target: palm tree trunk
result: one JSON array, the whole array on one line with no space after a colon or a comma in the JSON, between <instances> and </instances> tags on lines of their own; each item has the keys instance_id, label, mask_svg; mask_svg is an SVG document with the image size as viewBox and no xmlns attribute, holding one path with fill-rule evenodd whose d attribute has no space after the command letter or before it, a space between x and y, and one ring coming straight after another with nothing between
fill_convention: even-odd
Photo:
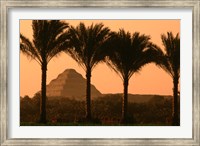
<instances>
[{"instance_id":1,"label":"palm tree trunk","mask_svg":"<svg viewBox=\"0 0 200 146\"><path fill-rule=\"evenodd\" d=\"M178 77L174 77L173 82L173 87L174 85L173 91L173 95L174 99L173 97L172 110L172 119L173 117L172 121L173 119L172 124L172 125L177 126L181 124L179 124L178 107L179 109L178 102Z\"/></svg>"},{"instance_id":2,"label":"palm tree trunk","mask_svg":"<svg viewBox=\"0 0 200 146\"><path fill-rule=\"evenodd\" d=\"M124 79L124 95L122 101L122 123L126 123L127 121L127 116L128 102L128 79Z\"/></svg>"},{"instance_id":3,"label":"palm tree trunk","mask_svg":"<svg viewBox=\"0 0 200 146\"><path fill-rule=\"evenodd\" d=\"M91 121L91 69L87 69L86 76L87 80L86 87L86 119L88 122Z\"/></svg>"},{"instance_id":4,"label":"palm tree trunk","mask_svg":"<svg viewBox=\"0 0 200 146\"><path fill-rule=\"evenodd\" d=\"M39 122L42 123L46 123L46 79L47 65L48 64L44 63L42 65L42 76L41 91L40 106L40 118Z\"/></svg>"}]
</instances>

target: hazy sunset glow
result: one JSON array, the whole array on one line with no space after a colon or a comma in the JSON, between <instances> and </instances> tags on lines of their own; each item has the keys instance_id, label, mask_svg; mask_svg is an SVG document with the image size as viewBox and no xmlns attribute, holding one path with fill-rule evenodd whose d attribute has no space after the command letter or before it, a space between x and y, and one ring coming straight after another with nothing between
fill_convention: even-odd
<instances>
[{"instance_id":1,"label":"hazy sunset glow","mask_svg":"<svg viewBox=\"0 0 200 146\"><path fill-rule=\"evenodd\" d=\"M180 20L64 20L71 25L75 26L82 22L83 22L87 25L89 25L102 22L105 26L109 27L112 31L118 31L121 27L132 33L136 31L151 36L151 41L163 48L160 36L164 33L166 34L169 31L173 32L174 35L180 32ZM133 75L129 81L129 85L128 89L129 93L136 94L153 94L168 95L172 95L172 87L173 89L172 79L165 71L159 68L153 64L150 64L143 67L139 73ZM25 54L20 53L20 96L28 95L32 97L36 92L40 90L41 86L41 68L39 64L35 60L31 60L24 55ZM102 63L97 65L92 72L92 76L91 81L94 86L102 93L123 93L123 85L122 81L118 75L104 64ZM53 58L48 64L47 77L47 85L53 79L54 79L61 73L66 69L72 68L81 74L85 79L85 72L71 57L64 53L61 53L57 58ZM31 20L20 20L20 31L23 35L32 40L32 31Z\"/></svg>"}]
</instances>

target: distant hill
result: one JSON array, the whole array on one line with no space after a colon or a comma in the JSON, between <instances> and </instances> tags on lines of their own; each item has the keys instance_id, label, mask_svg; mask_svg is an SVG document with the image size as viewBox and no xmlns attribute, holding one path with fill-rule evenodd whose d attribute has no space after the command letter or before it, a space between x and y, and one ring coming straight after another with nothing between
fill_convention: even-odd
<instances>
[{"instance_id":1,"label":"distant hill","mask_svg":"<svg viewBox=\"0 0 200 146\"><path fill-rule=\"evenodd\" d=\"M155 98L166 99L170 99L173 97L169 95L150 95L134 94L128 94L128 102L135 103L143 103L148 102L153 99ZM116 94L103 94L102 97L111 98L114 100L114 99L119 100L122 98L123 94L118 93ZM100 96L99 98L101 98Z\"/></svg>"},{"instance_id":2,"label":"distant hill","mask_svg":"<svg viewBox=\"0 0 200 146\"><path fill-rule=\"evenodd\" d=\"M145 103L153 101L153 102L156 101L160 101L166 99L170 100L171 98L172 100L172 96L166 95L150 95L134 94L129 94L128 97L128 102L133 103ZM99 96L93 97L92 95L92 100L102 100L102 97L104 100L108 100L112 101L114 100L121 101L123 94L116 93L118 94L102 94ZM76 97L75 96L71 97L55 96L50 96L52 97L48 97L48 99L59 99L63 98L74 99L78 101L83 101L85 100L85 96L79 97L80 96Z\"/></svg>"}]
</instances>

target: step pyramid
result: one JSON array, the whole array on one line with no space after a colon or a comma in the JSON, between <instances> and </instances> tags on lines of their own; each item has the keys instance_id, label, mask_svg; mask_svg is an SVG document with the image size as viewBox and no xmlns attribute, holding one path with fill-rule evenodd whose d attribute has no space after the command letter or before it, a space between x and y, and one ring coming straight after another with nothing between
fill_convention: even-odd
<instances>
[{"instance_id":1,"label":"step pyramid","mask_svg":"<svg viewBox=\"0 0 200 146\"><path fill-rule=\"evenodd\" d=\"M66 69L63 73L59 74L57 78L52 80L47 86L46 94L48 98L51 97L66 97L70 98L81 99L85 100L86 92L86 79L80 74L73 69ZM98 97L102 95L96 88L95 86L91 84L91 98Z\"/></svg>"}]
</instances>

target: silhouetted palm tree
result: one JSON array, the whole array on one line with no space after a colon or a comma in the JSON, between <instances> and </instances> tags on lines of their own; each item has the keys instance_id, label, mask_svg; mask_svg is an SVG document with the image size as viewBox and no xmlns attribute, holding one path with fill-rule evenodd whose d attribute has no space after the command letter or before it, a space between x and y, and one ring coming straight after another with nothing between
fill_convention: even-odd
<instances>
[{"instance_id":1,"label":"silhouetted palm tree","mask_svg":"<svg viewBox=\"0 0 200 146\"><path fill-rule=\"evenodd\" d=\"M105 26L101 23L93 25L93 23L91 26L87 27L82 23L80 23L75 29L72 25L69 30L70 38L71 49L67 50L66 53L70 54L71 57L76 61L77 61L80 66L85 70L86 74L87 83L86 84L86 119L91 122L91 93L90 89L91 79L91 73L94 68L98 63L104 59L105 55L105 48L107 40L110 38L110 29L107 27L103 27Z\"/></svg>"},{"instance_id":2,"label":"silhouetted palm tree","mask_svg":"<svg viewBox=\"0 0 200 146\"><path fill-rule=\"evenodd\" d=\"M32 42L27 38L21 34L20 35L20 50L26 55L32 59L36 60L41 66L42 76L41 89L40 110L40 122L45 123L46 123L46 79L47 65L50 60L55 56L59 54L62 50L66 49L67 45L67 34L63 33L66 29L68 26L68 24L60 21L58 20L33 20L32 22L33 36L33 40Z\"/></svg>"},{"instance_id":3,"label":"silhouetted palm tree","mask_svg":"<svg viewBox=\"0 0 200 146\"><path fill-rule=\"evenodd\" d=\"M122 119L121 119L123 123L127 122L127 118L128 90L128 84L129 80L133 74L139 72L143 66L153 61L153 57L157 50L157 48L153 47L151 47L153 43L150 43L150 37L145 35L141 35L137 32L133 33L132 37L129 32L126 32L122 29L111 39L110 46L112 50L106 60L107 65L110 67L120 76L123 81L124 88L124 92L122 104Z\"/></svg>"},{"instance_id":4,"label":"silhouetted palm tree","mask_svg":"<svg viewBox=\"0 0 200 146\"><path fill-rule=\"evenodd\" d=\"M179 112L178 107L179 109L178 94L178 87L180 75L180 39L179 34L175 34L177 35L175 37L172 32L167 32L167 35L163 34L161 36L164 48L164 50L163 52L160 48L160 53L158 57L161 57L156 60L156 61L159 66L163 69L172 77L173 81L173 94L172 111L172 115L173 119L172 124L175 125L179 125Z\"/></svg>"}]
</instances>

